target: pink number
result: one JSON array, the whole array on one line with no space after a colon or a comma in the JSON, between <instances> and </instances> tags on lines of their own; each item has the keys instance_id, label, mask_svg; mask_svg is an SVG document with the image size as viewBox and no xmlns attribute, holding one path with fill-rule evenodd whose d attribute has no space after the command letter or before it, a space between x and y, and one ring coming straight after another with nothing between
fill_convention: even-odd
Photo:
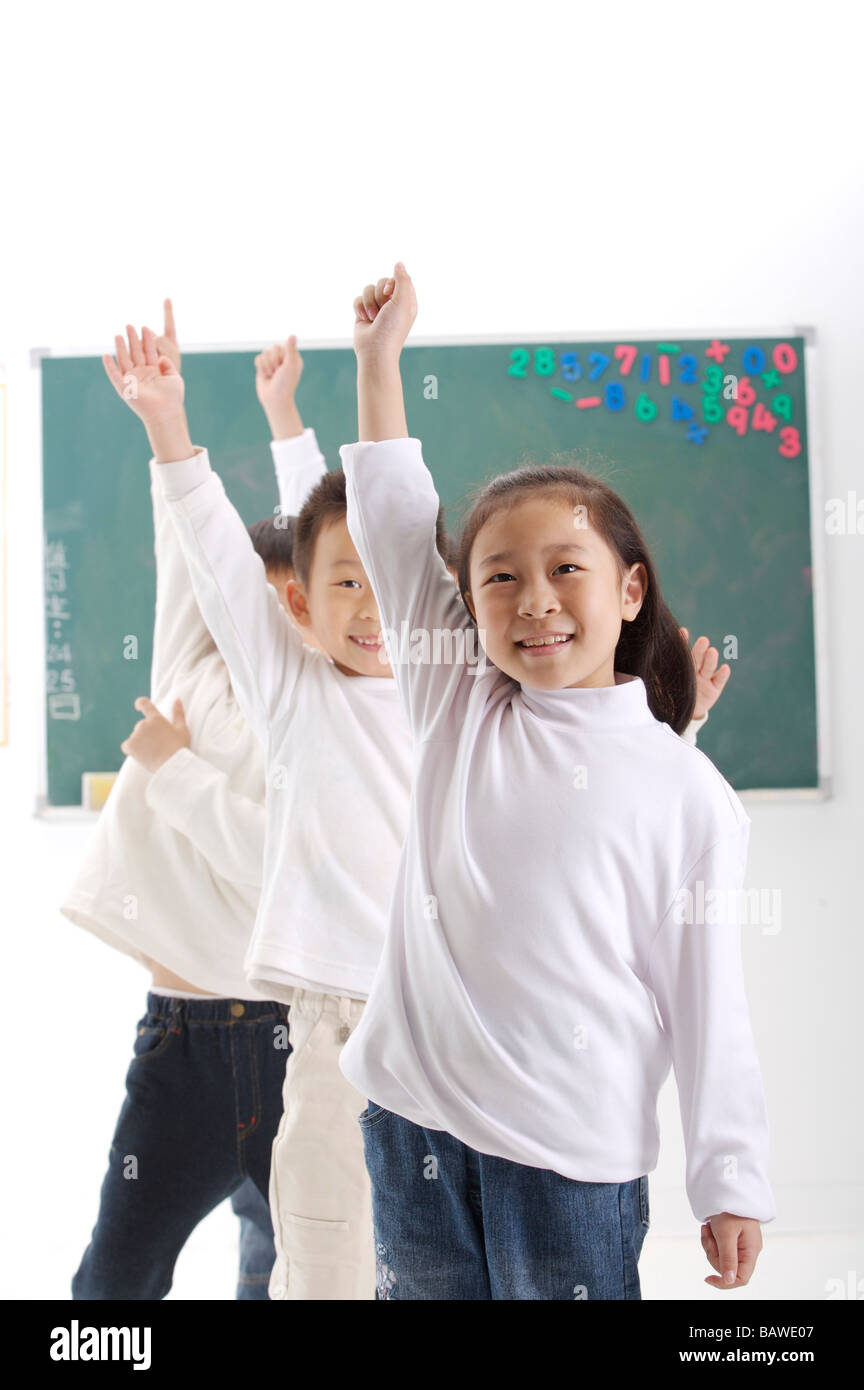
<instances>
[{"instance_id":1,"label":"pink number","mask_svg":"<svg viewBox=\"0 0 864 1390\"><path fill-rule=\"evenodd\" d=\"M795 350L791 344L783 342L776 345L773 350L773 361L777 370L785 374L791 373L796 369L798 360Z\"/></svg>"},{"instance_id":2,"label":"pink number","mask_svg":"<svg viewBox=\"0 0 864 1390\"><path fill-rule=\"evenodd\" d=\"M745 407L736 404L727 411L726 416L727 423L734 428L739 435L743 436L747 430L749 412Z\"/></svg>"},{"instance_id":3,"label":"pink number","mask_svg":"<svg viewBox=\"0 0 864 1390\"><path fill-rule=\"evenodd\" d=\"M801 444L798 430L794 427L788 426L780 429L780 437L783 442L778 448L778 452L785 457L790 458L797 457L801 450Z\"/></svg>"},{"instance_id":4,"label":"pink number","mask_svg":"<svg viewBox=\"0 0 864 1390\"><path fill-rule=\"evenodd\" d=\"M637 347L628 345L617 345L614 350L614 356L619 362L619 369L622 376L628 375L631 370L637 355Z\"/></svg>"}]
</instances>

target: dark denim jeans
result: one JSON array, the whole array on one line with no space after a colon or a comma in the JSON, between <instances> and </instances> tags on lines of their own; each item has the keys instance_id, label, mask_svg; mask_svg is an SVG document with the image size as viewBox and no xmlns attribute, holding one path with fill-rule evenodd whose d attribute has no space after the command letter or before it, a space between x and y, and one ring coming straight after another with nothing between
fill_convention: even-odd
<instances>
[{"instance_id":1,"label":"dark denim jeans","mask_svg":"<svg viewBox=\"0 0 864 1390\"><path fill-rule=\"evenodd\" d=\"M264 1207L268 1206L271 1150L281 1116L285 1067L290 1051L287 1006L277 1002L173 999L150 991L147 997L147 1014L140 1020L126 1080L126 1093L111 1147L96 1226L72 1284L73 1300L159 1300L170 1291L176 1259L195 1226L224 1199L237 1192L243 1225L239 1297L268 1298L262 1263L273 1255L261 1249L262 1206L238 1191L247 1178L253 1181Z\"/></svg>"},{"instance_id":2,"label":"dark denim jeans","mask_svg":"<svg viewBox=\"0 0 864 1390\"><path fill-rule=\"evenodd\" d=\"M231 1195L231 1206L240 1223L238 1284L236 1296L237 1300L269 1300L268 1286L276 1254L269 1203L262 1195L252 1179L247 1177Z\"/></svg>"},{"instance_id":3,"label":"dark denim jeans","mask_svg":"<svg viewBox=\"0 0 864 1390\"><path fill-rule=\"evenodd\" d=\"M621 1183L585 1182L475 1151L446 1132L425 1129L370 1102L359 1118L372 1190L378 1299L453 1300L640 1300L641 1294L637 1264L649 1223L647 1175Z\"/></svg>"}]
</instances>

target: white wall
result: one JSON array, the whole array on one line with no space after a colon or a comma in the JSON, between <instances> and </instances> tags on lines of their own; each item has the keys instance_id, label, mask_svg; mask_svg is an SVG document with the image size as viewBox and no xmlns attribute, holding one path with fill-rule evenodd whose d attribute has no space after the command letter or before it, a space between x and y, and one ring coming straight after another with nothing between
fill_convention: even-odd
<instances>
[{"instance_id":1,"label":"white wall","mask_svg":"<svg viewBox=\"0 0 864 1390\"><path fill-rule=\"evenodd\" d=\"M22 6L3 22L0 352L9 385L7 518L11 744L0 751L0 898L6 950L4 1212L17 1252L7 1297L63 1296L90 1227L146 980L137 967L70 926L56 911L91 827L34 819L43 734L40 459L34 346L106 348L127 320L154 322L164 293L172 293L186 343L349 337L353 295L403 258L419 291L417 334L693 330L814 324L818 332L817 435L826 498L864 491L861 468L862 169L858 61L848 5L584 4L340 4L321 7L149 3ZM778 1221L766 1230L850 1230L862 1227L859 1043L864 745L861 737L863 537L826 538L825 599L835 797L824 803L754 804L749 884L782 889L782 931L745 934L748 986L771 1115ZM673 1088L663 1093L664 1153L651 1185L655 1230L692 1234ZM233 1273L226 1266L210 1296L231 1298Z\"/></svg>"}]
</instances>

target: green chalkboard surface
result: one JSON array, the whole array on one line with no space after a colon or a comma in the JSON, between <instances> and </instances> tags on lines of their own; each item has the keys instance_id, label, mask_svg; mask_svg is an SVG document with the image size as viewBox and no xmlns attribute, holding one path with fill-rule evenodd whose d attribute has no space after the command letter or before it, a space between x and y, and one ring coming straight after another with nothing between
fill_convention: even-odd
<instances>
[{"instance_id":1,"label":"green chalkboard surface","mask_svg":"<svg viewBox=\"0 0 864 1390\"><path fill-rule=\"evenodd\" d=\"M710 339L419 343L405 348L402 363L409 431L422 441L453 531L459 528L460 503L473 485L530 457L539 460L574 449L581 465L602 475L630 503L652 546L667 603L693 636L706 633L732 666L732 678L699 743L736 789L813 789L819 785L804 337ZM81 805L81 773L116 770L123 760L119 747L137 717L131 702L148 687L155 583L147 446L142 426L110 387L98 356L42 357L46 647L47 806ZM184 353L183 365L192 438L207 448L246 524L273 513L277 498L266 420L255 398L252 350ZM305 423L313 425L330 468L339 466L338 447L357 438L354 354L349 347L303 347L304 370L297 400ZM137 660L127 660L129 634L139 636Z\"/></svg>"}]
</instances>

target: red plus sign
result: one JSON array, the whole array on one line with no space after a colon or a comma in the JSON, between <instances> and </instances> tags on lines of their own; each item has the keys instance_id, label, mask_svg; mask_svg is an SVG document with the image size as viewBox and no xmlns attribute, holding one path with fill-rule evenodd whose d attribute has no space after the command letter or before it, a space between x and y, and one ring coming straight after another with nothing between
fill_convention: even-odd
<instances>
[{"instance_id":1,"label":"red plus sign","mask_svg":"<svg viewBox=\"0 0 864 1390\"><path fill-rule=\"evenodd\" d=\"M729 345L720 343L716 338L705 351L706 356L713 359L718 363L722 363L725 356L730 350Z\"/></svg>"}]
</instances>

